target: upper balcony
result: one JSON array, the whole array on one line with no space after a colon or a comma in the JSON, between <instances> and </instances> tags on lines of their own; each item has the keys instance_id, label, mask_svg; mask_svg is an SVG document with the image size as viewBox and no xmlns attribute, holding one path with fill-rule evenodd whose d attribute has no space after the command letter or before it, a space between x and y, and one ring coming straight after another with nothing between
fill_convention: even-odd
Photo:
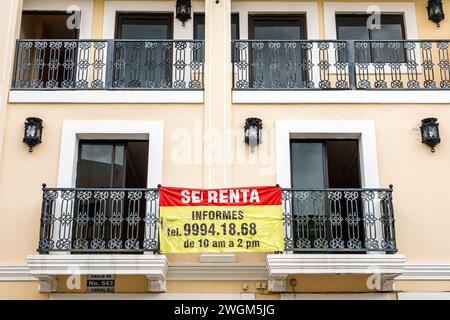
<instances>
[{"instance_id":1,"label":"upper balcony","mask_svg":"<svg viewBox=\"0 0 450 320\"><path fill-rule=\"evenodd\" d=\"M203 41L190 40L66 40L17 40L12 90L203 90L203 76L204 58Z\"/></svg>"},{"instance_id":2,"label":"upper balcony","mask_svg":"<svg viewBox=\"0 0 450 320\"><path fill-rule=\"evenodd\" d=\"M265 40L238 40L233 42L233 90L350 90L450 90L450 71L449 48L450 40L432 40L360 41L320 40L316 41L306 40L295 41Z\"/></svg>"}]
</instances>

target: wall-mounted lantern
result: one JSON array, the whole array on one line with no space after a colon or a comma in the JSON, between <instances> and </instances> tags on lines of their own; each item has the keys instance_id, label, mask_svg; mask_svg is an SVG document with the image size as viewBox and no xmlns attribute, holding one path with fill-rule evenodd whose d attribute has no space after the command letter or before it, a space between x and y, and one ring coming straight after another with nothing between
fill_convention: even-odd
<instances>
[{"instance_id":1,"label":"wall-mounted lantern","mask_svg":"<svg viewBox=\"0 0 450 320\"><path fill-rule=\"evenodd\" d=\"M432 152L435 152L435 146L441 142L441 140L439 132L439 125L436 118L427 118L422 120L421 130L422 142L430 147Z\"/></svg>"},{"instance_id":2,"label":"wall-mounted lantern","mask_svg":"<svg viewBox=\"0 0 450 320\"><path fill-rule=\"evenodd\" d=\"M440 23L445 17L443 6L443 4L441 0L428 0L428 7L427 5L428 16L429 20L430 20L437 24L438 28L440 25Z\"/></svg>"},{"instance_id":3,"label":"wall-mounted lantern","mask_svg":"<svg viewBox=\"0 0 450 320\"><path fill-rule=\"evenodd\" d=\"M177 0L176 7L176 18L180 20L184 26L186 21L190 19L191 19L191 1L189 0Z\"/></svg>"},{"instance_id":4,"label":"wall-mounted lantern","mask_svg":"<svg viewBox=\"0 0 450 320\"><path fill-rule=\"evenodd\" d=\"M248 118L247 120L246 118L245 129L245 143L249 145L250 147L250 151L254 153L256 146L262 143L262 120L257 118Z\"/></svg>"},{"instance_id":5,"label":"wall-mounted lantern","mask_svg":"<svg viewBox=\"0 0 450 320\"><path fill-rule=\"evenodd\" d=\"M34 117L30 117L26 119L25 126L23 142L27 144L29 147L29 152L33 152L33 147L41 143L43 126L42 125L42 120L38 118Z\"/></svg>"}]
</instances>

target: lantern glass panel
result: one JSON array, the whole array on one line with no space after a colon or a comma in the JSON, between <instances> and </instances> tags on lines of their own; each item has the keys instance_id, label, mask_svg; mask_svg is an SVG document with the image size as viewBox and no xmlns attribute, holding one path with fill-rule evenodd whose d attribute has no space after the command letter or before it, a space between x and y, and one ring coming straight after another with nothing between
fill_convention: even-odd
<instances>
[{"instance_id":1,"label":"lantern glass panel","mask_svg":"<svg viewBox=\"0 0 450 320\"><path fill-rule=\"evenodd\" d=\"M38 131L36 125L28 125L26 132L26 137L29 138L34 138L38 137Z\"/></svg>"}]
</instances>

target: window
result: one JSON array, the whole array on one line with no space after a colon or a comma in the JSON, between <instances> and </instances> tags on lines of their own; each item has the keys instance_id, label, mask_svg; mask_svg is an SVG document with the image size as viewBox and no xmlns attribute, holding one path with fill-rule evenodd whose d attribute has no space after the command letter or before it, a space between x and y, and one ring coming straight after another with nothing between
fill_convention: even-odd
<instances>
[{"instance_id":1,"label":"window","mask_svg":"<svg viewBox=\"0 0 450 320\"><path fill-rule=\"evenodd\" d=\"M355 241L364 241L362 219L352 227L345 227L347 219L353 218L356 212L360 220L362 216L360 200L357 206L350 211L343 196L337 204L329 201L330 192L318 196L321 190L328 189L361 188L359 148L358 140L322 140L296 139L291 141L291 162L292 188L306 191L317 190L318 194L311 194L304 202L298 201L292 201L292 211L294 216L293 231L293 238L295 243L302 243L315 248L327 248L324 244L334 240L336 228L340 228L339 239L346 242L350 240ZM327 218L329 221L332 214L340 216L342 220L333 220L337 223L333 227L322 219ZM349 211L352 217L348 216Z\"/></svg>"},{"instance_id":2,"label":"window","mask_svg":"<svg viewBox=\"0 0 450 320\"><path fill-rule=\"evenodd\" d=\"M172 39L173 35L173 13L122 13L118 12L116 20L116 39L131 39L135 40L144 39L144 40L151 39L158 39L163 40L168 39Z\"/></svg>"},{"instance_id":3,"label":"window","mask_svg":"<svg viewBox=\"0 0 450 320\"><path fill-rule=\"evenodd\" d=\"M195 13L194 16L194 39L197 40L204 40L205 38L205 17L204 13ZM231 40L235 40L239 39L239 14L237 13L232 13L231 18Z\"/></svg>"},{"instance_id":4,"label":"window","mask_svg":"<svg viewBox=\"0 0 450 320\"><path fill-rule=\"evenodd\" d=\"M250 39L259 40L297 40L306 39L306 17L304 14L298 15L272 14L255 14L253 15L249 15L249 35Z\"/></svg>"},{"instance_id":5,"label":"window","mask_svg":"<svg viewBox=\"0 0 450 320\"><path fill-rule=\"evenodd\" d=\"M114 65L113 82L113 87L144 88L149 89L164 88L168 88L173 85L172 78L174 48L172 43L157 40L170 40L173 36L173 13L124 13L118 12L116 19L116 39L134 40L155 40L149 46L145 46L142 41L139 42L129 41L124 42L115 48L115 60L121 63L115 63Z\"/></svg>"},{"instance_id":6,"label":"window","mask_svg":"<svg viewBox=\"0 0 450 320\"><path fill-rule=\"evenodd\" d=\"M118 189L116 193L106 191L103 195L88 191L85 195L81 195L74 208L74 219L72 227L72 249L84 252L89 249L102 249L106 252L110 249L121 249L127 247L131 247L135 249L142 249L145 229L144 222L146 206L144 196L137 201ZM148 141L121 140L117 141L103 141L81 140L79 144L78 164L76 186L78 188L119 188L147 188L148 160ZM135 220L129 220L130 216Z\"/></svg>"},{"instance_id":7,"label":"window","mask_svg":"<svg viewBox=\"0 0 450 320\"><path fill-rule=\"evenodd\" d=\"M148 141L103 141L81 140L79 150L77 175L76 188L145 188L147 179Z\"/></svg>"},{"instance_id":8,"label":"window","mask_svg":"<svg viewBox=\"0 0 450 320\"><path fill-rule=\"evenodd\" d=\"M56 39L60 40L77 39L79 33L77 28L69 29L67 23L71 16L65 12L55 11L24 11L22 15L20 39Z\"/></svg>"},{"instance_id":9,"label":"window","mask_svg":"<svg viewBox=\"0 0 450 320\"><path fill-rule=\"evenodd\" d=\"M307 35L305 14L292 15L280 14L249 14L249 38L252 40L266 40L266 42L261 43L262 46L255 48L250 48L250 86L253 88L295 88L306 87L310 85L308 74L307 62L305 49L299 45L287 51L282 43L279 50L271 50L269 40L280 41L288 40L297 41L306 39Z\"/></svg>"},{"instance_id":10,"label":"window","mask_svg":"<svg viewBox=\"0 0 450 320\"><path fill-rule=\"evenodd\" d=\"M367 22L370 16L365 14L336 14L337 36L339 40L401 40L405 39L404 18L402 14L381 14L381 24L379 29L369 29L367 26Z\"/></svg>"},{"instance_id":11,"label":"window","mask_svg":"<svg viewBox=\"0 0 450 320\"><path fill-rule=\"evenodd\" d=\"M337 40L405 40L404 16L401 14L381 14L381 27L372 29L368 28L367 23L370 16L366 14L336 14ZM398 50L392 48L385 44L383 48L376 49L372 47L368 50L360 49L356 48L356 58L357 62L405 62L405 57L402 44Z\"/></svg>"},{"instance_id":12,"label":"window","mask_svg":"<svg viewBox=\"0 0 450 320\"><path fill-rule=\"evenodd\" d=\"M43 39L48 40L65 40L78 39L79 33L77 28L68 28L68 22L70 19L70 15L63 11L24 11L22 17L20 35L20 39L35 40ZM61 88L64 82L71 83L75 86L75 75L70 72L63 66L66 58L64 54L64 45L62 48L59 55L52 55L49 43L47 43L47 47L42 50L36 50L34 45L30 53L30 61L35 64L42 59L43 63L38 74L28 74L32 79L39 76L39 79L42 83L42 87L49 85ZM55 71L49 67L54 61L59 63ZM75 51L74 57L78 56ZM36 69L29 69L32 71Z\"/></svg>"},{"instance_id":13,"label":"window","mask_svg":"<svg viewBox=\"0 0 450 320\"><path fill-rule=\"evenodd\" d=\"M296 139L291 141L292 187L298 189L314 189L337 188L361 188L360 176L358 140L308 140Z\"/></svg>"}]
</instances>

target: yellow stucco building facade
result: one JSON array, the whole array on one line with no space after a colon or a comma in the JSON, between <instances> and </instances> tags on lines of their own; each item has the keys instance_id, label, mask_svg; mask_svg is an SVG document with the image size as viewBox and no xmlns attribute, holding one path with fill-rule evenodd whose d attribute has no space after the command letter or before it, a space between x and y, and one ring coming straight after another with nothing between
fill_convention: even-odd
<instances>
[{"instance_id":1,"label":"yellow stucco building facade","mask_svg":"<svg viewBox=\"0 0 450 320\"><path fill-rule=\"evenodd\" d=\"M450 195L450 64L449 60L450 0L441 1L447 17L438 25L428 19L427 0L374 1L243 1L221 0L191 1L191 18L182 23L177 17L176 1L116 0L10 0L1 2L0 40L0 299L128 298L149 299L373 299L450 298L450 214L447 202ZM197 188L218 188L280 185L283 189L286 249L282 252L258 253L189 253L166 254L158 252L158 237L147 220L149 204L159 200L141 198L141 232L130 237L134 226L124 215L118 240L125 245L109 248L115 228L109 215L101 222L94 208L88 222L80 221L84 201L95 204L95 187L108 188L108 200L113 193L138 188L157 195L158 185ZM24 142L24 123L29 117L42 119L42 140L30 150ZM440 141L434 153L423 141L422 119L437 118ZM251 150L244 140L246 119L257 118L262 121L262 141ZM106 275L115 282L108 293L96 293L87 287L91 275ZM113 212L114 200L105 202L105 212ZM131 239L139 242L133 251L124 244ZM101 239L106 247L92 245L92 240ZM86 241L88 247L76 247L77 239ZM122 198L125 209L134 200ZM369 28L366 22L382 25ZM356 201L344 192L356 194Z\"/></svg>"}]
</instances>

